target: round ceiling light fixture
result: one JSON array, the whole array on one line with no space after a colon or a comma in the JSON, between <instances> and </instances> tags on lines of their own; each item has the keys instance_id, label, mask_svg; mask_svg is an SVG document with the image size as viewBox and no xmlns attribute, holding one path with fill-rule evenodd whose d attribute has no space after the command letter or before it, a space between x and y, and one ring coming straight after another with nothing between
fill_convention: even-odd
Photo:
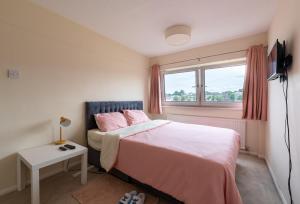
<instances>
[{"instance_id":1,"label":"round ceiling light fixture","mask_svg":"<svg viewBox=\"0 0 300 204\"><path fill-rule=\"evenodd\" d=\"M178 46L186 44L191 38L191 29L189 26L183 25L175 25L166 29L165 34L165 38L167 42L169 45Z\"/></svg>"}]
</instances>

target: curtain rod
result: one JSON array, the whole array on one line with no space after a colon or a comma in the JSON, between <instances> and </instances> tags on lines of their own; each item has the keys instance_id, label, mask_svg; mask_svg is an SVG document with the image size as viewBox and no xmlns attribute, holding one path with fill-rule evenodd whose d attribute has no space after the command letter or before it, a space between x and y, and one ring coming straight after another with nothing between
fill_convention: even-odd
<instances>
[{"instance_id":1,"label":"curtain rod","mask_svg":"<svg viewBox=\"0 0 300 204\"><path fill-rule=\"evenodd\" d=\"M234 51L222 53L211 55L200 57L188 59L179 61L176 61L172 62L163 64L159 64L159 66L163 66L175 64L180 63L191 61L197 60L200 61L202 59L213 57L225 55L230 54L236 53L243 52L247 51L249 49L244 49L242 50ZM264 46L264 48L267 48L267 46Z\"/></svg>"}]
</instances>

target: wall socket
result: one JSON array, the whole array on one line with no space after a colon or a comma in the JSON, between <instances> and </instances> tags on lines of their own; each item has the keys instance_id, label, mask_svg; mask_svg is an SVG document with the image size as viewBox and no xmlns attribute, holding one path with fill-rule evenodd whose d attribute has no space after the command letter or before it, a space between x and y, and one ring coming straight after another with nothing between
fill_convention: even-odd
<instances>
[{"instance_id":1,"label":"wall socket","mask_svg":"<svg viewBox=\"0 0 300 204\"><path fill-rule=\"evenodd\" d=\"M9 69L7 73L8 73L8 78L11 79L19 79L20 75L19 71L15 69Z\"/></svg>"}]
</instances>

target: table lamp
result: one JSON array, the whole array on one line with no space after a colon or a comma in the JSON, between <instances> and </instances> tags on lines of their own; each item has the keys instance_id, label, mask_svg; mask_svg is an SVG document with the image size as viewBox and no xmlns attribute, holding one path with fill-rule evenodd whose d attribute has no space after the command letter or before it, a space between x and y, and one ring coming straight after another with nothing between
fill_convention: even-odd
<instances>
[{"instance_id":1,"label":"table lamp","mask_svg":"<svg viewBox=\"0 0 300 204\"><path fill-rule=\"evenodd\" d=\"M62 139L62 127L67 127L71 124L71 120L67 118L63 117L60 117L60 139L56 141L55 142L56 145L64 144L65 142L66 141Z\"/></svg>"}]
</instances>

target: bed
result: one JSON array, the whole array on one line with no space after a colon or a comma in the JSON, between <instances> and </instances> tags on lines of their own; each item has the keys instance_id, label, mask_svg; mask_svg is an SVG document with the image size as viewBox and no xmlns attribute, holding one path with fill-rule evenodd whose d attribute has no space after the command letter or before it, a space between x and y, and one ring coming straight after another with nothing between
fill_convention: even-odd
<instances>
[{"instance_id":1,"label":"bed","mask_svg":"<svg viewBox=\"0 0 300 204\"><path fill-rule=\"evenodd\" d=\"M239 149L239 136L234 130L206 126L178 123L169 121L157 126L140 131L120 139L117 158L112 171L116 175L124 179L129 180L133 179L150 187L157 190L163 194L175 198L174 202L183 202L189 204L209 203L210 204L241 204L242 202L235 181L235 164ZM86 102L86 125L88 144L88 159L89 163L97 167L101 168L100 160L101 148L101 144L96 147L97 142L91 143L91 132L96 131L97 127L94 117L95 113L116 112L120 112L124 109L143 110L143 105L142 101L123 101L119 102Z\"/></svg>"}]
</instances>

